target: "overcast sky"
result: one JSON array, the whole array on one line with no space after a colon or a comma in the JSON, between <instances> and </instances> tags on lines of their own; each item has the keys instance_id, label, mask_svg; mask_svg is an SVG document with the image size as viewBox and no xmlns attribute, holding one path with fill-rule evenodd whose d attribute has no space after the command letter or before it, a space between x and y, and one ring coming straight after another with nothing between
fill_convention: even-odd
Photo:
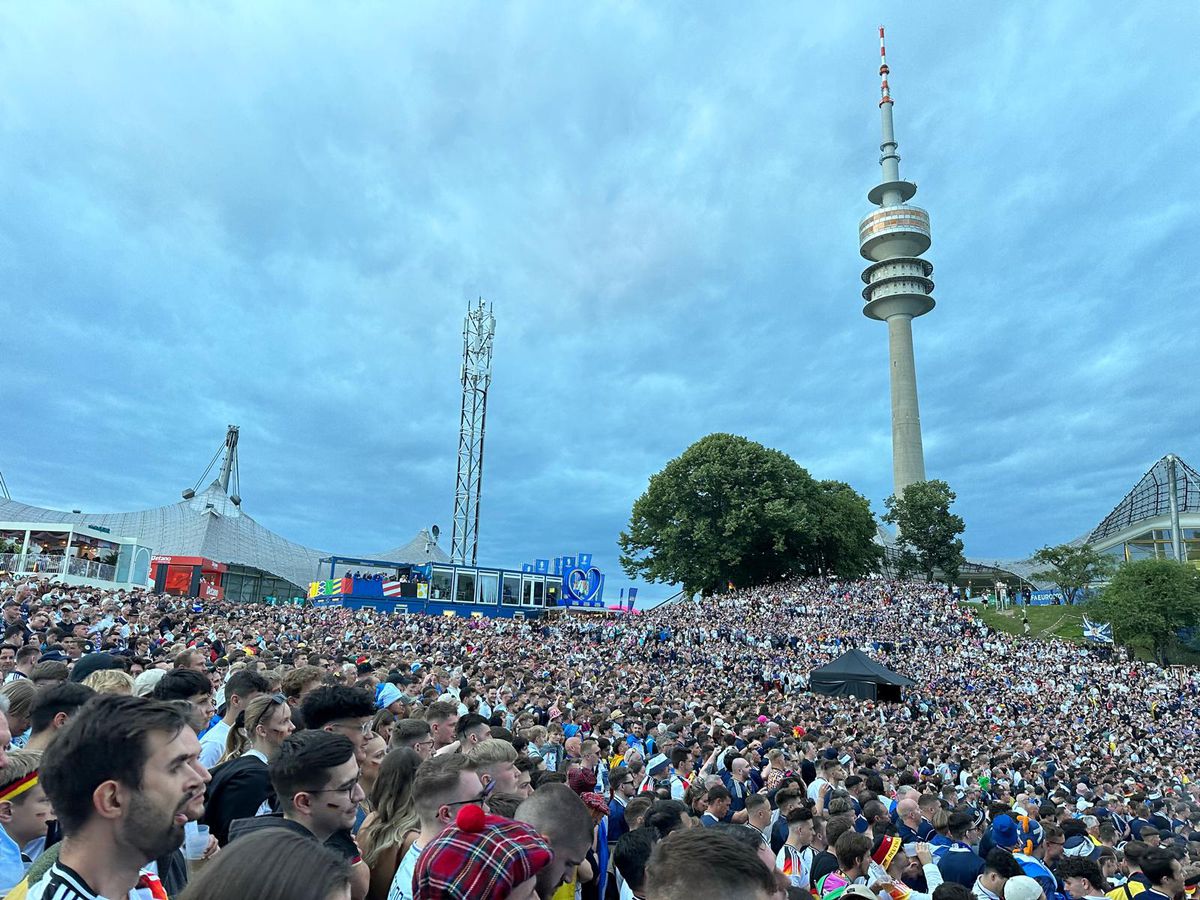
<instances>
[{"instance_id":1,"label":"overcast sky","mask_svg":"<svg viewBox=\"0 0 1200 900\"><path fill-rule=\"evenodd\" d=\"M479 558L499 566L587 550L609 574L609 599L623 586L615 541L648 477L705 433L733 431L789 453L817 477L847 480L881 513L892 483L885 325L863 317L856 227L879 175L877 24L885 22L902 170L932 218L936 310L913 324L927 469L957 490L968 555L1017 558L1088 531L1165 452L1200 465L1195 143L1200 117L1194 65L1197 3L476 3L36 3L0 6L0 383L4 384L0 468L17 500L100 513L167 504L198 478L231 422L240 425L244 509L282 536L329 551L374 552L405 542L421 526L439 522L449 546L457 445L462 314L479 294L495 304L497 323Z\"/></svg>"}]
</instances>

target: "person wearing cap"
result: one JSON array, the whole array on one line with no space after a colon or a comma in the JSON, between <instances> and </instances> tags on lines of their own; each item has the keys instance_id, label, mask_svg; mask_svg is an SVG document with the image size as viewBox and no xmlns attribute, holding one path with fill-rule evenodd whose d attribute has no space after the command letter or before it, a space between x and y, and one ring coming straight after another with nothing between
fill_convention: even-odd
<instances>
[{"instance_id":1,"label":"person wearing cap","mask_svg":"<svg viewBox=\"0 0 1200 900\"><path fill-rule=\"evenodd\" d=\"M1025 844L1025 839L1021 834L1014 819L1008 815L1000 815L994 821L990 832L994 847L1010 851L1025 875L1035 880L1047 897L1052 897L1057 891L1058 884L1055 876L1043 862L1035 857L1020 850ZM1015 900L1036 900L1036 898L1020 897Z\"/></svg>"},{"instance_id":2,"label":"person wearing cap","mask_svg":"<svg viewBox=\"0 0 1200 900\"><path fill-rule=\"evenodd\" d=\"M403 694L397 686L390 682L383 682L376 686L374 693L374 702L377 710L387 710L396 715L401 715L403 711Z\"/></svg>"},{"instance_id":3,"label":"person wearing cap","mask_svg":"<svg viewBox=\"0 0 1200 900\"><path fill-rule=\"evenodd\" d=\"M431 841L420 854L414 876L413 900L531 900L536 896L537 876L551 864L553 853L547 841L531 827L523 823L487 815L478 805L468 805L461 808L452 824Z\"/></svg>"},{"instance_id":4,"label":"person wearing cap","mask_svg":"<svg viewBox=\"0 0 1200 900\"><path fill-rule=\"evenodd\" d=\"M672 771L668 758L661 753L653 756L646 763L646 775L639 789L639 793L669 794L669 799L683 801L686 794L686 786L681 778Z\"/></svg>"},{"instance_id":5,"label":"person wearing cap","mask_svg":"<svg viewBox=\"0 0 1200 900\"><path fill-rule=\"evenodd\" d=\"M1042 885L1032 877L1025 875L1020 875L1008 879L1004 885L1003 900L1047 900L1047 895Z\"/></svg>"}]
</instances>

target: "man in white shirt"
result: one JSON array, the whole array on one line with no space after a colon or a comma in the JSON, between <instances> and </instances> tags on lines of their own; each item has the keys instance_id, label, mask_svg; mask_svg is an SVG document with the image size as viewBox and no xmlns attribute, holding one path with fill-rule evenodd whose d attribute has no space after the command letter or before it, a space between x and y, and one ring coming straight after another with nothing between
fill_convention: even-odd
<instances>
[{"instance_id":1,"label":"man in white shirt","mask_svg":"<svg viewBox=\"0 0 1200 900\"><path fill-rule=\"evenodd\" d=\"M200 761L208 769L215 767L225 752L227 739L230 731L237 721L238 716L252 699L267 692L269 685L263 676L248 670L241 670L232 674L225 685L226 709L224 716L206 731L200 740L201 749Z\"/></svg>"},{"instance_id":2,"label":"man in white shirt","mask_svg":"<svg viewBox=\"0 0 1200 900\"><path fill-rule=\"evenodd\" d=\"M389 891L387 900L413 900L413 882L417 860L423 848L455 820L462 807L469 804L483 805L485 799L484 788L479 776L470 770L466 757L461 754L443 754L427 761L420 766L412 784L412 797L420 822L420 831L414 836L406 834L403 845L408 847L401 859Z\"/></svg>"}]
</instances>

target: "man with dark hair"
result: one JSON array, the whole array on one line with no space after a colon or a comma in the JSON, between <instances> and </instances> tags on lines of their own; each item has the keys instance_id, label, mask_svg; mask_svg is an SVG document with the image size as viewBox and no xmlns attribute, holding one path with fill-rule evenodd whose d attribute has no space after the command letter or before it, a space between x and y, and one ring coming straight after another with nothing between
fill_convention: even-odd
<instances>
[{"instance_id":1,"label":"man with dark hair","mask_svg":"<svg viewBox=\"0 0 1200 900\"><path fill-rule=\"evenodd\" d=\"M1151 848L1143 856L1140 863L1141 869L1151 886L1139 895L1139 900L1175 900L1184 892L1184 879L1182 866L1179 860L1165 850ZM1143 835L1149 829L1143 828Z\"/></svg>"},{"instance_id":2,"label":"man with dark hair","mask_svg":"<svg viewBox=\"0 0 1200 900\"><path fill-rule=\"evenodd\" d=\"M787 813L786 820L788 831L788 839L777 853L776 867L788 880L791 886L807 891L810 890L810 881L813 861L816 855L812 843L815 836L814 819L811 810L803 806L798 806Z\"/></svg>"},{"instance_id":3,"label":"man with dark hair","mask_svg":"<svg viewBox=\"0 0 1200 900\"><path fill-rule=\"evenodd\" d=\"M455 726L455 737L459 744L460 752L467 752L474 746L490 736L490 726L488 722L483 716L473 713L469 713L460 717Z\"/></svg>"},{"instance_id":4,"label":"man with dark hair","mask_svg":"<svg viewBox=\"0 0 1200 900\"><path fill-rule=\"evenodd\" d=\"M843 834L853 831L853 815L848 813L831 816L826 822L826 848L815 856L812 862L812 869L810 875L810 884L814 887L828 874L837 870L839 863L835 849L837 842ZM872 841L868 838L868 847Z\"/></svg>"},{"instance_id":5,"label":"man with dark hair","mask_svg":"<svg viewBox=\"0 0 1200 900\"><path fill-rule=\"evenodd\" d=\"M150 694L153 699L164 701L188 701L193 709L192 727L198 733L203 730L215 713L211 683L205 675L191 669L177 668L167 672L157 683Z\"/></svg>"},{"instance_id":6,"label":"man with dark hair","mask_svg":"<svg viewBox=\"0 0 1200 900\"><path fill-rule=\"evenodd\" d=\"M208 729L201 738L201 760L207 768L214 768L224 753L227 737L238 716L252 699L268 691L270 685L263 676L249 670L241 670L234 673L225 684L225 712L222 718Z\"/></svg>"},{"instance_id":7,"label":"man with dark hair","mask_svg":"<svg viewBox=\"0 0 1200 900\"><path fill-rule=\"evenodd\" d=\"M515 818L530 825L548 841L554 853L553 861L537 874L537 891L541 900L550 900L556 889L572 875L575 869L585 858L593 840L592 819L587 807L577 794L563 783L549 783L539 788L518 807Z\"/></svg>"},{"instance_id":8,"label":"man with dark hair","mask_svg":"<svg viewBox=\"0 0 1200 900\"><path fill-rule=\"evenodd\" d=\"M770 835L771 848L774 853L778 854L788 839L789 833L787 818L790 813L801 805L801 794L797 787L788 786L778 790L775 795L776 814L772 823Z\"/></svg>"},{"instance_id":9,"label":"man with dark hair","mask_svg":"<svg viewBox=\"0 0 1200 900\"><path fill-rule=\"evenodd\" d=\"M617 884L620 896L626 896L626 892L621 890L622 883L634 897L641 897L645 895L646 868L654 848L654 833L652 829L643 828L624 833L616 843L613 853L614 866L617 876Z\"/></svg>"},{"instance_id":10,"label":"man with dark hair","mask_svg":"<svg viewBox=\"0 0 1200 900\"><path fill-rule=\"evenodd\" d=\"M1119 886L1108 892L1107 896L1112 900L1133 900L1134 896L1150 888L1150 882L1141 869L1141 861L1150 848L1143 842L1136 840L1127 841L1122 849L1122 869L1128 879Z\"/></svg>"},{"instance_id":11,"label":"man with dark hair","mask_svg":"<svg viewBox=\"0 0 1200 900\"><path fill-rule=\"evenodd\" d=\"M701 818L701 824L705 827L714 827L723 821L728 814L729 809L732 799L730 792L723 785L715 785L708 790L707 798L708 804L707 809Z\"/></svg>"},{"instance_id":12,"label":"man with dark hair","mask_svg":"<svg viewBox=\"0 0 1200 900\"><path fill-rule=\"evenodd\" d=\"M268 772L280 809L279 813L234 820L229 827L230 842L243 835L266 828L283 827L295 833L310 836L341 856L351 868L352 895L355 899L364 897L368 889L370 874L349 831L355 821L358 806L366 796L358 783L360 768L353 743L348 737L322 730L305 730L291 735L283 741L277 754L269 763Z\"/></svg>"},{"instance_id":13,"label":"man with dark hair","mask_svg":"<svg viewBox=\"0 0 1200 900\"><path fill-rule=\"evenodd\" d=\"M766 900L775 895L778 887L774 874L751 847L718 829L684 829L672 834L657 845L646 868L646 900Z\"/></svg>"},{"instance_id":14,"label":"man with dark hair","mask_svg":"<svg viewBox=\"0 0 1200 900\"><path fill-rule=\"evenodd\" d=\"M937 866L944 880L957 883L968 889L972 888L984 866L984 859L976 853L968 840L968 836L975 827L975 816L965 811L956 811L949 816L947 828L951 844L938 856Z\"/></svg>"},{"instance_id":15,"label":"man with dark hair","mask_svg":"<svg viewBox=\"0 0 1200 900\"><path fill-rule=\"evenodd\" d=\"M70 682L61 682L39 689L31 704L30 720L31 734L24 749L32 751L44 751L56 735L76 713L81 708L95 696L95 692L86 686Z\"/></svg>"},{"instance_id":16,"label":"man with dark hair","mask_svg":"<svg viewBox=\"0 0 1200 900\"><path fill-rule=\"evenodd\" d=\"M359 766L354 756L354 746L348 737L323 731L306 730L287 737L267 770L281 810L278 814L234 820L230 827L230 841L260 828L283 827L296 833L308 835L323 843L340 830L353 826L357 804L365 797L358 783Z\"/></svg>"},{"instance_id":17,"label":"man with dark hair","mask_svg":"<svg viewBox=\"0 0 1200 900\"><path fill-rule=\"evenodd\" d=\"M437 753L455 742L455 729L459 718L457 705L446 701L436 701L428 706L425 713L425 721L429 724L434 741L433 753Z\"/></svg>"},{"instance_id":18,"label":"man with dark hair","mask_svg":"<svg viewBox=\"0 0 1200 900\"><path fill-rule=\"evenodd\" d=\"M299 730L305 727L299 713L299 708L305 697L314 690L321 686L325 673L323 669L309 665L301 665L288 671L283 675L280 685L289 705L292 709L293 725Z\"/></svg>"},{"instance_id":19,"label":"man with dark hair","mask_svg":"<svg viewBox=\"0 0 1200 900\"><path fill-rule=\"evenodd\" d=\"M972 887L972 893L979 900L999 900L1004 894L1004 887L1009 878L1015 877L1023 874L1021 866L1008 851L994 847L986 856L984 866Z\"/></svg>"},{"instance_id":20,"label":"man with dark hair","mask_svg":"<svg viewBox=\"0 0 1200 900\"><path fill-rule=\"evenodd\" d=\"M1080 857L1066 857L1061 860L1057 868L1057 875L1061 880L1067 894L1075 900L1099 900L1105 896L1104 879L1099 866L1088 858Z\"/></svg>"},{"instance_id":21,"label":"man with dark hair","mask_svg":"<svg viewBox=\"0 0 1200 900\"><path fill-rule=\"evenodd\" d=\"M17 649L15 657L15 663L13 668L4 679L4 683L31 677L33 668L41 656L40 647L35 644L22 646Z\"/></svg>"},{"instance_id":22,"label":"man with dark hair","mask_svg":"<svg viewBox=\"0 0 1200 900\"><path fill-rule=\"evenodd\" d=\"M39 777L65 835L59 857L41 881L28 889L27 900L94 900L99 897L126 898L137 887L148 889L152 896L166 896L156 875L146 868L151 861L170 855L183 843L185 822L200 818L204 810L204 789L210 775L199 761L199 743L184 714L173 704L121 695L99 695L75 714L42 756Z\"/></svg>"},{"instance_id":23,"label":"man with dark hair","mask_svg":"<svg viewBox=\"0 0 1200 900\"><path fill-rule=\"evenodd\" d=\"M429 759L432 754L434 743L429 724L422 719L414 718L406 718L397 721L393 727L390 744L391 749L409 748L413 750L424 759Z\"/></svg>"},{"instance_id":24,"label":"man with dark hair","mask_svg":"<svg viewBox=\"0 0 1200 900\"><path fill-rule=\"evenodd\" d=\"M356 761L361 765L365 758L366 745L371 733L371 723L374 712L374 702L370 692L364 689L336 685L317 688L306 696L300 707L300 713L307 729L320 730L345 736L353 743Z\"/></svg>"},{"instance_id":25,"label":"man with dark hair","mask_svg":"<svg viewBox=\"0 0 1200 900\"><path fill-rule=\"evenodd\" d=\"M889 833L893 828L887 806L876 798L863 804L862 811L862 818L866 821L868 830L873 838L882 834Z\"/></svg>"},{"instance_id":26,"label":"man with dark hair","mask_svg":"<svg viewBox=\"0 0 1200 900\"><path fill-rule=\"evenodd\" d=\"M866 876L871 862L872 839L853 831L852 824L837 838L834 848L839 868L813 881L817 892L822 896L844 888L854 883L858 878Z\"/></svg>"}]
</instances>

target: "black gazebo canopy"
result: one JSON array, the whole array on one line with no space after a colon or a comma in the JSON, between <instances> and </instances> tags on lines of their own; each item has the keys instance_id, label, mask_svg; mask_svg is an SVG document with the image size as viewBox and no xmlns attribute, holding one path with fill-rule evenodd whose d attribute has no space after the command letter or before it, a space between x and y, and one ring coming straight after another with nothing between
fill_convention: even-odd
<instances>
[{"instance_id":1,"label":"black gazebo canopy","mask_svg":"<svg viewBox=\"0 0 1200 900\"><path fill-rule=\"evenodd\" d=\"M915 682L888 669L857 649L851 649L833 661L810 672L809 681L810 690L815 693L834 696L853 696L863 699L897 702L901 699L901 688L914 686Z\"/></svg>"}]
</instances>

